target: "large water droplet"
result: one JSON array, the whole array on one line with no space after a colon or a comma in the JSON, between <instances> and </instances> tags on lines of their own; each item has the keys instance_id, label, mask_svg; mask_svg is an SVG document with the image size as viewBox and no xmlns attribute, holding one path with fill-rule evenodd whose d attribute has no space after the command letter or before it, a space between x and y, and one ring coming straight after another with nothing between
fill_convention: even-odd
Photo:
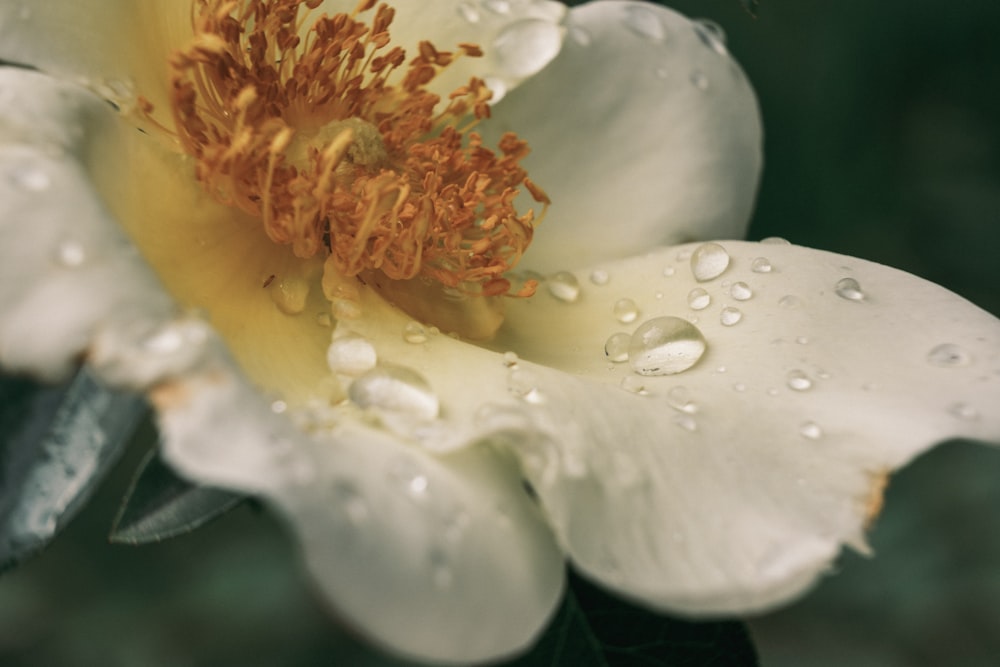
<instances>
[{"instance_id":1,"label":"large water droplet","mask_svg":"<svg viewBox=\"0 0 1000 667\"><path fill-rule=\"evenodd\" d=\"M440 406L438 398L425 378L415 371L407 367L384 364L370 370L351 383L348 393L350 400L362 408L374 408L394 415L406 417L422 421L431 421L438 416Z\"/></svg>"},{"instance_id":2,"label":"large water droplet","mask_svg":"<svg viewBox=\"0 0 1000 667\"><path fill-rule=\"evenodd\" d=\"M865 299L865 295L856 279L848 277L838 281L835 286L835 291L837 295L845 299L853 301L861 301Z\"/></svg>"},{"instance_id":3,"label":"large water droplet","mask_svg":"<svg viewBox=\"0 0 1000 667\"><path fill-rule=\"evenodd\" d=\"M734 307L725 307L720 313L720 323L724 326L732 326L740 322L743 316L742 312L738 309Z\"/></svg>"},{"instance_id":4,"label":"large water droplet","mask_svg":"<svg viewBox=\"0 0 1000 667\"><path fill-rule=\"evenodd\" d=\"M666 316L649 320L641 324L632 337L629 347L629 362L636 372L643 375L663 375L679 373L690 368L698 362L708 348L704 337L698 328L686 320L676 317Z\"/></svg>"},{"instance_id":5,"label":"large water droplet","mask_svg":"<svg viewBox=\"0 0 1000 667\"><path fill-rule=\"evenodd\" d=\"M558 300L568 303L572 303L578 300L581 291L579 283L576 277L573 273L566 271L561 271L550 276L546 282L546 286L550 294Z\"/></svg>"},{"instance_id":6,"label":"large water droplet","mask_svg":"<svg viewBox=\"0 0 1000 667\"><path fill-rule=\"evenodd\" d=\"M618 363L627 361L629 357L629 348L631 340L631 335L623 332L619 332L611 335L607 340L605 344L605 353L608 359L613 362Z\"/></svg>"},{"instance_id":7,"label":"large water droplet","mask_svg":"<svg viewBox=\"0 0 1000 667\"><path fill-rule=\"evenodd\" d=\"M633 322L638 318L639 310L637 305L634 300L628 298L624 298L615 302L613 306L613 312L617 320L622 323L629 323Z\"/></svg>"},{"instance_id":8,"label":"large water droplet","mask_svg":"<svg viewBox=\"0 0 1000 667\"><path fill-rule=\"evenodd\" d=\"M955 367L968 366L972 361L972 356L964 348L952 343L943 343L932 348L927 355L927 361L933 365L943 367Z\"/></svg>"},{"instance_id":9,"label":"large water droplet","mask_svg":"<svg viewBox=\"0 0 1000 667\"><path fill-rule=\"evenodd\" d=\"M687 302L690 308L694 310L702 310L710 305L711 301L711 296L704 288L694 288L689 293L687 297Z\"/></svg>"},{"instance_id":10,"label":"large water droplet","mask_svg":"<svg viewBox=\"0 0 1000 667\"><path fill-rule=\"evenodd\" d=\"M694 250L690 258L692 273L697 281L702 282L716 278L726 271L730 262L730 257L727 251L720 245L716 243L704 243Z\"/></svg>"},{"instance_id":11,"label":"large water droplet","mask_svg":"<svg viewBox=\"0 0 1000 667\"><path fill-rule=\"evenodd\" d=\"M757 257L751 261L751 270L756 273L767 273L771 272L773 268L771 262L766 257Z\"/></svg>"},{"instance_id":12,"label":"large water droplet","mask_svg":"<svg viewBox=\"0 0 1000 667\"><path fill-rule=\"evenodd\" d=\"M428 339L428 335L426 327L420 323L415 321L411 321L404 326L403 333L403 340L412 344L420 344L425 343Z\"/></svg>"},{"instance_id":13,"label":"large water droplet","mask_svg":"<svg viewBox=\"0 0 1000 667\"><path fill-rule=\"evenodd\" d=\"M538 385L538 380L535 374L529 370L518 368L512 368L508 374L507 385L508 391L514 396L530 404L537 405L544 403L545 399Z\"/></svg>"},{"instance_id":14,"label":"large water droplet","mask_svg":"<svg viewBox=\"0 0 1000 667\"><path fill-rule=\"evenodd\" d=\"M664 39L666 30L655 10L642 5L634 4L626 6L624 23L632 32L645 38L660 41Z\"/></svg>"},{"instance_id":15,"label":"large water droplet","mask_svg":"<svg viewBox=\"0 0 1000 667\"><path fill-rule=\"evenodd\" d=\"M375 348L366 338L354 333L347 333L333 339L327 351L327 360L329 368L335 373L353 376L358 376L370 370L376 365L377 359Z\"/></svg>"},{"instance_id":16,"label":"large water droplet","mask_svg":"<svg viewBox=\"0 0 1000 667\"><path fill-rule=\"evenodd\" d=\"M558 54L562 40L560 27L543 19L527 18L513 22L502 29L493 42L493 52L498 62L505 72L514 77L525 77L533 75L542 69Z\"/></svg>"},{"instance_id":17,"label":"large water droplet","mask_svg":"<svg viewBox=\"0 0 1000 667\"><path fill-rule=\"evenodd\" d=\"M693 27L696 34L703 44L720 55L728 55L728 51L726 47L726 36L724 31L721 26L713 21L703 19L693 20Z\"/></svg>"},{"instance_id":18,"label":"large water droplet","mask_svg":"<svg viewBox=\"0 0 1000 667\"><path fill-rule=\"evenodd\" d=\"M744 301L753 297L753 291L746 282L735 282L730 289L730 296L734 299L740 301Z\"/></svg>"},{"instance_id":19,"label":"large water droplet","mask_svg":"<svg viewBox=\"0 0 1000 667\"><path fill-rule=\"evenodd\" d=\"M810 389L813 384L811 379L802 371L798 369L795 369L788 372L786 381L789 388L798 391L806 391Z\"/></svg>"}]
</instances>

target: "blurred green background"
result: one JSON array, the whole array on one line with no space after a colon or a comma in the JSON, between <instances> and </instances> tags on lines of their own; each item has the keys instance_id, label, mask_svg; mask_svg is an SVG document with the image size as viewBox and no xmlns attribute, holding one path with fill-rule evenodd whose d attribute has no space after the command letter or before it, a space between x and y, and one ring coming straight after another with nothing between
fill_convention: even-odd
<instances>
[{"instance_id":1,"label":"blurred green background","mask_svg":"<svg viewBox=\"0 0 1000 667\"><path fill-rule=\"evenodd\" d=\"M739 0L684 0L668 4L691 16L712 18L727 30L729 46L758 90L766 131L766 170L749 238L782 235L793 242L884 262L947 286L997 315L1000 310L1000 163L1000 4L991 0L854 0L799 2L763 0L756 21L743 10ZM123 468L91 507L52 548L26 566L0 578L0 665L125 666L374 664L372 657L331 627L318 602L308 590L280 528L267 515L245 507L207 529L164 544L136 549L107 545L104 536L128 480ZM764 665L1000 665L1000 455L970 444L959 444L930 454L893 479L886 511L871 537L878 559L845 558L839 572L804 602L752 622Z\"/></svg>"}]
</instances>

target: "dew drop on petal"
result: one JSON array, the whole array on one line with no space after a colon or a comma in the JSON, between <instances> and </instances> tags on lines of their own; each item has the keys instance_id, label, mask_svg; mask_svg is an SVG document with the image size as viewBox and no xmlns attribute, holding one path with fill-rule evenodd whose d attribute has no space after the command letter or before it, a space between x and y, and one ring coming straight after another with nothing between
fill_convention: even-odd
<instances>
[{"instance_id":1,"label":"dew drop on petal","mask_svg":"<svg viewBox=\"0 0 1000 667\"><path fill-rule=\"evenodd\" d=\"M310 290L310 284L303 279L289 277L278 280L270 286L270 295L273 301L280 311L289 315L301 314L305 310Z\"/></svg>"},{"instance_id":2,"label":"dew drop on petal","mask_svg":"<svg viewBox=\"0 0 1000 667\"><path fill-rule=\"evenodd\" d=\"M707 76L701 70L694 70L690 75L689 79L692 85L699 90L703 91L707 91L710 84Z\"/></svg>"},{"instance_id":3,"label":"dew drop on petal","mask_svg":"<svg viewBox=\"0 0 1000 667\"><path fill-rule=\"evenodd\" d=\"M420 344L425 343L428 339L428 335L426 327L420 323L415 321L411 321L404 326L402 335L405 342L413 344Z\"/></svg>"},{"instance_id":4,"label":"dew drop on petal","mask_svg":"<svg viewBox=\"0 0 1000 667\"><path fill-rule=\"evenodd\" d=\"M606 285L610 281L610 277L607 271L602 269L591 271L590 278L591 283L598 286Z\"/></svg>"},{"instance_id":5,"label":"dew drop on petal","mask_svg":"<svg viewBox=\"0 0 1000 667\"><path fill-rule=\"evenodd\" d=\"M753 297L753 290L744 282L740 281L733 284L730 288L730 295L734 300L744 301Z\"/></svg>"},{"instance_id":6,"label":"dew drop on petal","mask_svg":"<svg viewBox=\"0 0 1000 667\"><path fill-rule=\"evenodd\" d=\"M747 388L746 383L738 382L733 385L733 390L740 393L745 392Z\"/></svg>"},{"instance_id":7,"label":"dew drop on petal","mask_svg":"<svg viewBox=\"0 0 1000 667\"><path fill-rule=\"evenodd\" d=\"M629 361L633 369L641 375L665 375L679 373L692 367L701 359L707 348L706 340L699 329L689 321L676 317L666 316L652 319L645 322L636 330L631 339L629 347Z\"/></svg>"},{"instance_id":8,"label":"dew drop on petal","mask_svg":"<svg viewBox=\"0 0 1000 667\"><path fill-rule=\"evenodd\" d=\"M695 418L690 415L678 415L673 420L674 423L683 429L690 432L696 431L698 426Z\"/></svg>"},{"instance_id":9,"label":"dew drop on petal","mask_svg":"<svg viewBox=\"0 0 1000 667\"><path fill-rule=\"evenodd\" d=\"M636 4L625 7L625 25L634 33L645 38L660 41L664 39L666 32L663 24L655 11L641 5Z\"/></svg>"},{"instance_id":10,"label":"dew drop on petal","mask_svg":"<svg viewBox=\"0 0 1000 667\"><path fill-rule=\"evenodd\" d=\"M773 267L769 259L765 257L757 257L752 260L751 265L751 270L756 273L768 273L772 271Z\"/></svg>"},{"instance_id":11,"label":"dew drop on petal","mask_svg":"<svg viewBox=\"0 0 1000 667\"><path fill-rule=\"evenodd\" d=\"M796 295L784 295L779 299L778 304L780 307L788 309L796 309L802 306L802 301Z\"/></svg>"},{"instance_id":12,"label":"dew drop on petal","mask_svg":"<svg viewBox=\"0 0 1000 667\"><path fill-rule=\"evenodd\" d=\"M957 367L968 366L972 361L972 356L964 348L952 343L943 343L932 348L927 355L927 361L934 366L945 367Z\"/></svg>"},{"instance_id":13,"label":"dew drop on petal","mask_svg":"<svg viewBox=\"0 0 1000 667\"><path fill-rule=\"evenodd\" d=\"M558 300L567 303L572 303L578 300L581 291L579 283L576 277L573 273L566 271L561 271L550 276L546 282L546 286L550 294Z\"/></svg>"},{"instance_id":14,"label":"dew drop on petal","mask_svg":"<svg viewBox=\"0 0 1000 667\"><path fill-rule=\"evenodd\" d=\"M721 245L709 242L701 245L692 252L690 259L692 273L697 281L704 282L716 278L726 271L730 262L730 257L727 251Z\"/></svg>"},{"instance_id":15,"label":"dew drop on petal","mask_svg":"<svg viewBox=\"0 0 1000 667\"><path fill-rule=\"evenodd\" d=\"M865 295L856 279L848 277L840 280L835 284L835 293L842 298L853 301L864 301Z\"/></svg>"},{"instance_id":16,"label":"dew drop on petal","mask_svg":"<svg viewBox=\"0 0 1000 667\"><path fill-rule=\"evenodd\" d=\"M8 173L8 179L12 185L21 189L33 192L39 192L47 190L51 185L51 180L48 174L38 167L31 165L27 165L15 169Z\"/></svg>"},{"instance_id":17,"label":"dew drop on petal","mask_svg":"<svg viewBox=\"0 0 1000 667\"><path fill-rule=\"evenodd\" d=\"M667 266L669 267L664 268L662 273L664 277L670 277L674 276L675 272L675 267L671 267Z\"/></svg>"},{"instance_id":18,"label":"dew drop on petal","mask_svg":"<svg viewBox=\"0 0 1000 667\"><path fill-rule=\"evenodd\" d=\"M500 65L507 74L516 77L527 77L537 73L549 63L559 52L562 42L561 30L559 26L543 19L533 18L526 18L515 21L504 27L493 41L493 53Z\"/></svg>"},{"instance_id":19,"label":"dew drop on petal","mask_svg":"<svg viewBox=\"0 0 1000 667\"><path fill-rule=\"evenodd\" d=\"M792 245L787 239L780 237L774 236L765 238L760 241L761 244L774 245Z\"/></svg>"},{"instance_id":20,"label":"dew drop on petal","mask_svg":"<svg viewBox=\"0 0 1000 667\"><path fill-rule=\"evenodd\" d=\"M802 371L798 369L794 369L787 374L786 383L789 388L796 391L808 391L813 385L812 380Z\"/></svg>"},{"instance_id":21,"label":"dew drop on petal","mask_svg":"<svg viewBox=\"0 0 1000 667\"><path fill-rule=\"evenodd\" d=\"M508 374L507 383L507 387L510 394L530 404L537 405L544 403L545 399L538 386L538 380L534 373L528 370L517 368L512 368Z\"/></svg>"},{"instance_id":22,"label":"dew drop on petal","mask_svg":"<svg viewBox=\"0 0 1000 667\"><path fill-rule=\"evenodd\" d=\"M511 7L509 0L483 0L483 6L489 11L498 15L506 15L510 13Z\"/></svg>"},{"instance_id":23,"label":"dew drop on petal","mask_svg":"<svg viewBox=\"0 0 1000 667\"><path fill-rule=\"evenodd\" d=\"M742 312L738 309L733 307L725 307L720 313L720 321L723 326L732 326L740 322L743 316Z\"/></svg>"},{"instance_id":24,"label":"dew drop on petal","mask_svg":"<svg viewBox=\"0 0 1000 667\"><path fill-rule=\"evenodd\" d=\"M801 424L799 428L799 433L804 437L811 440L816 440L822 437L823 433L822 429L816 422L808 421Z\"/></svg>"},{"instance_id":25,"label":"dew drop on petal","mask_svg":"<svg viewBox=\"0 0 1000 667\"><path fill-rule=\"evenodd\" d=\"M948 413L957 418L970 421L978 419L980 415L978 410L972 406L966 403L959 402L953 404L948 407Z\"/></svg>"},{"instance_id":26,"label":"dew drop on petal","mask_svg":"<svg viewBox=\"0 0 1000 667\"><path fill-rule=\"evenodd\" d=\"M87 259L86 251L81 243L74 241L64 241L58 245L55 255L55 259L58 264L67 268L75 268L84 264Z\"/></svg>"},{"instance_id":27,"label":"dew drop on petal","mask_svg":"<svg viewBox=\"0 0 1000 667\"><path fill-rule=\"evenodd\" d=\"M610 361L617 363L626 362L629 357L629 348L631 340L631 334L620 332L611 335L607 340L605 344L605 354Z\"/></svg>"},{"instance_id":28,"label":"dew drop on petal","mask_svg":"<svg viewBox=\"0 0 1000 667\"><path fill-rule=\"evenodd\" d=\"M720 55L728 55L728 51L726 47L726 36L722 27L713 21L705 19L693 20L693 28L696 34L703 44Z\"/></svg>"},{"instance_id":29,"label":"dew drop on petal","mask_svg":"<svg viewBox=\"0 0 1000 667\"><path fill-rule=\"evenodd\" d=\"M629 323L633 322L638 318L639 310L635 301L629 298L624 298L617 300L613 306L613 313L617 320L622 323Z\"/></svg>"},{"instance_id":30,"label":"dew drop on petal","mask_svg":"<svg viewBox=\"0 0 1000 667\"><path fill-rule=\"evenodd\" d=\"M648 395L645 383L641 378L634 375L628 375L622 379L620 385L622 389L631 393L642 395Z\"/></svg>"},{"instance_id":31,"label":"dew drop on petal","mask_svg":"<svg viewBox=\"0 0 1000 667\"><path fill-rule=\"evenodd\" d=\"M690 308L694 310L701 310L709 306L711 302L711 296L704 288L694 288L687 294L687 302Z\"/></svg>"},{"instance_id":32,"label":"dew drop on petal","mask_svg":"<svg viewBox=\"0 0 1000 667\"><path fill-rule=\"evenodd\" d=\"M467 22L471 24L477 24L480 20L480 15L478 9L471 2L465 1L467 2L461 2L457 7L460 16Z\"/></svg>"},{"instance_id":33,"label":"dew drop on petal","mask_svg":"<svg viewBox=\"0 0 1000 667\"><path fill-rule=\"evenodd\" d=\"M330 370L335 373L356 376L363 374L370 370L376 365L377 357L374 346L365 338L357 334L350 333L333 339L327 351L327 360Z\"/></svg>"},{"instance_id":34,"label":"dew drop on petal","mask_svg":"<svg viewBox=\"0 0 1000 667\"><path fill-rule=\"evenodd\" d=\"M408 367L385 364L375 367L362 375L352 382L348 390L348 395L351 401L362 408L374 408L395 415L407 417L423 421L431 421L438 416L440 408L439 399L423 376Z\"/></svg>"},{"instance_id":35,"label":"dew drop on petal","mask_svg":"<svg viewBox=\"0 0 1000 667\"><path fill-rule=\"evenodd\" d=\"M514 351L508 351L503 353L503 361L504 365L508 368L512 368L517 367L520 360L518 356Z\"/></svg>"},{"instance_id":36,"label":"dew drop on petal","mask_svg":"<svg viewBox=\"0 0 1000 667\"><path fill-rule=\"evenodd\" d=\"M698 405L694 402L688 389L683 386L675 386L668 391L667 396L668 404L673 408L681 412L688 414L694 414L698 412Z\"/></svg>"},{"instance_id":37,"label":"dew drop on petal","mask_svg":"<svg viewBox=\"0 0 1000 667\"><path fill-rule=\"evenodd\" d=\"M804 336L800 336L795 339L796 344L803 345L809 344L810 340L808 337Z\"/></svg>"}]
</instances>

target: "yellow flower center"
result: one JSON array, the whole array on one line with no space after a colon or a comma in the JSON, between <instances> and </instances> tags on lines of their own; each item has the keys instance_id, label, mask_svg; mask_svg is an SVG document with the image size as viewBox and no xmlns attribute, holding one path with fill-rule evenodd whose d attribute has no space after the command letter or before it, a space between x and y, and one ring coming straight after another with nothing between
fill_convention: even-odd
<instances>
[{"instance_id":1,"label":"yellow flower center","mask_svg":"<svg viewBox=\"0 0 1000 667\"><path fill-rule=\"evenodd\" d=\"M478 46L460 43L457 53L439 51L426 40L408 64L403 49L391 45L388 31L395 10L381 4L367 25L355 17L374 8L375 0L363 0L351 14L321 15L306 29L307 18L319 0L198 0L193 7L194 42L170 59L174 130L184 150L196 159L196 178L213 198L258 218L272 242L289 246L298 258L325 257L327 270L380 287L397 281L417 281L412 287L395 284L384 289L415 316L435 318L425 301L448 291L485 297L510 294L513 288L503 274L516 265L531 240L536 219L532 210L519 215L512 203L522 187L544 206L549 201L518 164L529 148L513 134L504 135L495 154L471 128L489 115L490 90L476 77L443 100L426 88L439 72L460 57L481 56ZM535 287L529 283L514 294L528 296ZM153 106L140 101L148 118Z\"/></svg>"}]
</instances>

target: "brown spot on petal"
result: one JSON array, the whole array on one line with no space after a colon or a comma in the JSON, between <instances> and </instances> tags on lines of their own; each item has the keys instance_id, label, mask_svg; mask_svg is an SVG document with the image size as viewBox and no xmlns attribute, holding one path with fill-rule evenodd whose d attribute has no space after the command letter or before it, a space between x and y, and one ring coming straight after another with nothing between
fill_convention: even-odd
<instances>
[{"instance_id":1,"label":"brown spot on petal","mask_svg":"<svg viewBox=\"0 0 1000 667\"><path fill-rule=\"evenodd\" d=\"M878 472L870 472L870 484L868 493L862 500L864 510L865 530L870 529L879 515L883 507L885 490L888 486L890 471L886 469Z\"/></svg>"}]
</instances>

